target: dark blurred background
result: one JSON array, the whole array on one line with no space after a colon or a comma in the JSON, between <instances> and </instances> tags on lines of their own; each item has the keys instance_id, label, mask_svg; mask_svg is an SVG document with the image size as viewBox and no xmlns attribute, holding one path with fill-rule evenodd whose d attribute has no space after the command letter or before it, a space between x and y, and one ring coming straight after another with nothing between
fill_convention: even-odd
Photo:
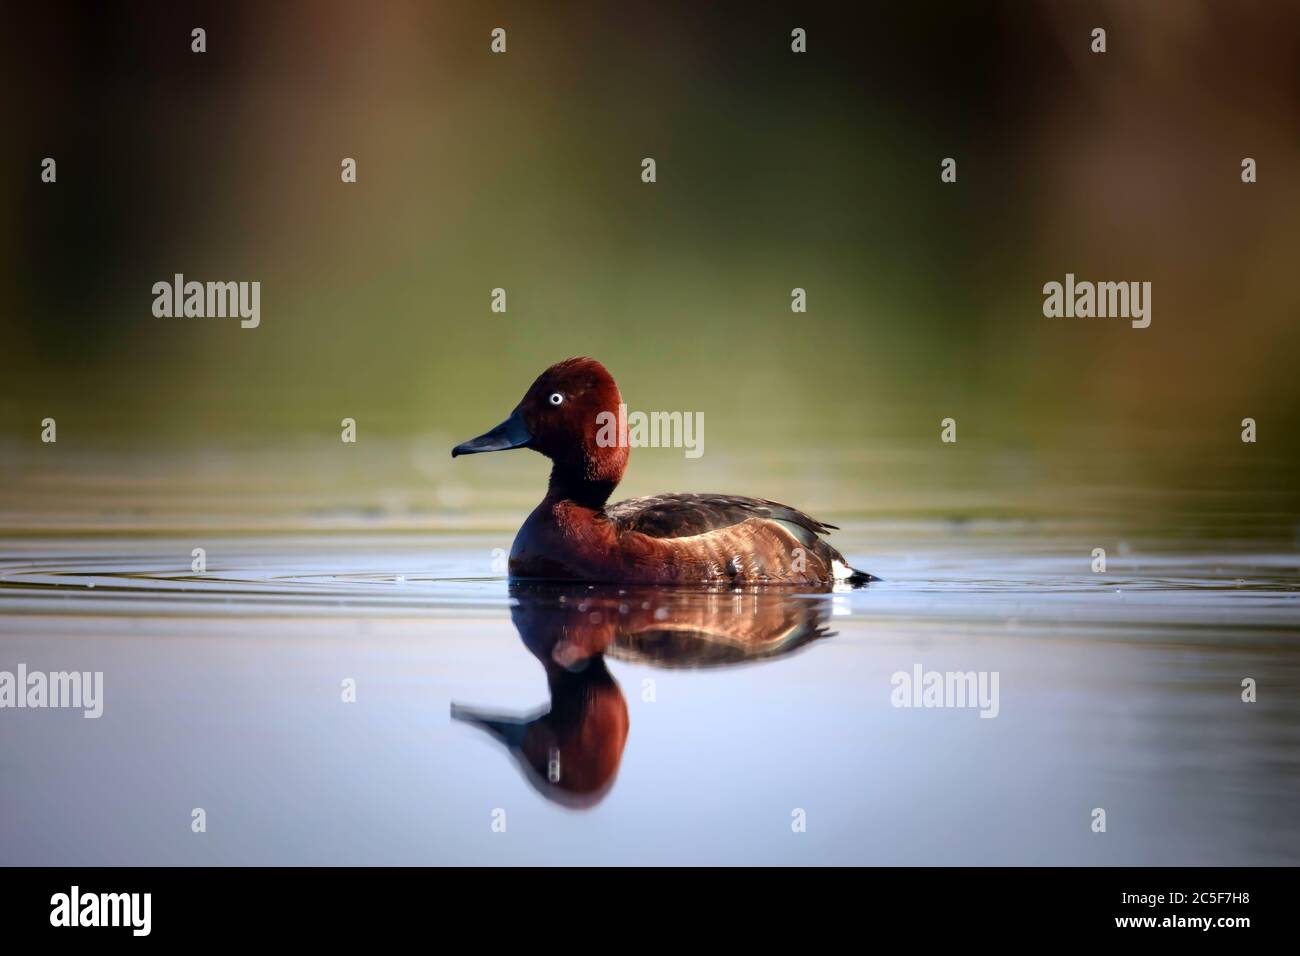
<instances>
[{"instance_id":1,"label":"dark blurred background","mask_svg":"<svg viewBox=\"0 0 1300 956\"><path fill-rule=\"evenodd\" d=\"M606 362L633 408L703 410L711 448L936 441L941 417L958 418L961 440L1063 455L1092 443L1131 450L1135 470L1200 469L1242 451L1240 419L1258 420L1260 455L1292 456L1300 420L1295 362L1300 349L1300 7L1291 2L1118 2L784 5L407 3L9 4L2 43L4 128L0 295L0 429L12 442L37 442L42 417L55 417L64 436L155 447L337 432L341 417L355 417L366 435L473 435L500 418L546 364L583 352ZM1118 319L1045 319L1041 286L1069 272L1083 279L1152 282L1152 326L1141 331ZM193 280L260 280L262 325L246 331L234 320L154 318L151 286L179 271ZM941 158L957 158L958 183L940 183ZM58 184L39 182L44 156L57 158ZM508 30L508 53L489 52L490 30ZM340 183L341 158L357 159L358 183ZM808 313L790 313L790 290L807 289ZM488 310L493 287L508 290L507 314ZM790 52L791 28L807 29L808 53ZM1259 182L1242 184L1241 159L1257 159ZM207 29L207 53L191 53L191 28ZM644 156L657 159L658 183L640 182ZM1107 29L1108 53L1089 51L1095 26Z\"/></svg>"}]
</instances>

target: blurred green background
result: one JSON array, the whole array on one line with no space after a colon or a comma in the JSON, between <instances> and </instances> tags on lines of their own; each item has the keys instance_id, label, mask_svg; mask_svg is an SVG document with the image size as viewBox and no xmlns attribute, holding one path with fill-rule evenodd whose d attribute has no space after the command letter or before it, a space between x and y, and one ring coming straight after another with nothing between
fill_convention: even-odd
<instances>
[{"instance_id":1,"label":"blurred green background","mask_svg":"<svg viewBox=\"0 0 1300 956\"><path fill-rule=\"evenodd\" d=\"M707 451L742 472L765 449L938 447L939 419L957 418L960 443L1049 461L1073 475L1091 450L1121 455L1125 482L1195 480L1229 461L1231 487L1268 489L1280 519L1294 520L1300 336L1300 7L1289 3L1140 2L734 6L716 4L258 3L13 6L4 39L3 272L0 276L0 428L10 455L39 442L40 419L57 418L61 442L156 450L337 438L341 417L356 418L362 438L471 437L502 418L542 368L568 355L593 354L612 370L632 408L704 411ZM262 326L244 331L235 320L154 318L151 285L179 271L191 279L261 281ZM1041 286L1069 272L1082 279L1153 282L1153 324L1141 331L1118 319L1045 319ZM943 466L998 489L967 457ZM1240 420L1258 420L1259 445L1242 446ZM673 486L699 486L675 452ZM39 182L42 157L58 159L58 184ZM1092 27L1108 30L1108 53L1089 52ZM356 158L359 182L340 183L341 158ZM940 183L940 160L957 159L958 183ZM640 159L657 159L658 183L640 182ZM808 313L791 314L790 290L807 289ZM807 29L808 53L790 52L791 28ZM1240 182L1244 156L1258 160L1259 183ZM508 30L508 53L490 53L489 32ZM492 288L508 290L508 313L489 311ZM207 53L190 52L192 27L207 29ZM1274 471L1237 467L1250 454Z\"/></svg>"}]
</instances>

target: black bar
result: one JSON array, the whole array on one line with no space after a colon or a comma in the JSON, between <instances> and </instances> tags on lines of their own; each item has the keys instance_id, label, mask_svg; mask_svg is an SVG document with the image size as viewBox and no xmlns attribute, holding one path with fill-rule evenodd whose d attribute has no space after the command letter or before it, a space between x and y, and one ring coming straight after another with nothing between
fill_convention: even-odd
<instances>
[{"instance_id":1,"label":"black bar","mask_svg":"<svg viewBox=\"0 0 1300 956\"><path fill-rule=\"evenodd\" d=\"M1273 936L1288 926L1296 871L1282 868L916 869L624 869L503 872L489 869L211 868L4 869L0 913L7 941L39 937L42 941L87 943L144 938L165 941L246 942L254 938L328 943L397 941L419 930L537 934L535 940L607 919L636 936L699 920L743 937L779 922L794 930L816 923L819 934L836 925L856 938L919 934L918 939L1023 940L1106 936L1143 942L1201 937L1230 944L1260 930ZM92 894L149 894L149 934L137 937L125 908L119 926L52 926L56 894L69 895L75 885L82 903ZM1151 920L1150 925L1119 925L1122 920ZM143 896L135 926L143 928ZM1210 919L1208 928L1185 921Z\"/></svg>"}]
</instances>

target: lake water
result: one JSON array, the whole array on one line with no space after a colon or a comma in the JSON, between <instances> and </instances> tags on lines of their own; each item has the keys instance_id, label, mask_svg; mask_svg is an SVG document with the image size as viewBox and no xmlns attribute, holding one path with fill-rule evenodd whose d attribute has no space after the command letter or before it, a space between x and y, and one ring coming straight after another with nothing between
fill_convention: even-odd
<instances>
[{"instance_id":1,"label":"lake water","mask_svg":"<svg viewBox=\"0 0 1300 956\"><path fill-rule=\"evenodd\" d=\"M768 477L784 498L842 526L833 539L854 563L885 578L865 589L819 594L656 591L581 587L511 589L498 561L536 494L542 463L519 456L458 471L414 453L388 473L318 486L244 455L140 461L119 455L71 456L38 467L13 454L0 500L0 671L103 671L103 716L86 720L78 709L0 710L0 863L15 864L855 863L866 864L1300 864L1300 560L1288 486L1244 500L1230 488L1184 487L1154 499L1150 486L1104 486L1088 473L1002 467L1003 483L962 484L900 454L897 477L867 503L833 468L795 479L778 459L695 487L761 494L735 482ZM996 674L996 708L896 706L894 674L921 672ZM194 547L205 550L205 571L192 571ZM1106 548L1106 571L1094 571L1095 547ZM1256 702L1242 701L1244 679L1255 681ZM206 832L191 830L196 807L205 812ZM1094 832L1095 809L1105 810L1106 832Z\"/></svg>"}]
</instances>

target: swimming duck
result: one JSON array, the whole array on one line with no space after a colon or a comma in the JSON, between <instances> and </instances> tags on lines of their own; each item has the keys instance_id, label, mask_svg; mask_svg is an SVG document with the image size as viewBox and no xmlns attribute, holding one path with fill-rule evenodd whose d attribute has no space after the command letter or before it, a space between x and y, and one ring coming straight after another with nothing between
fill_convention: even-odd
<instances>
[{"instance_id":1,"label":"swimming duck","mask_svg":"<svg viewBox=\"0 0 1300 956\"><path fill-rule=\"evenodd\" d=\"M453 447L452 456L530 447L553 462L547 494L522 525L514 541L509 561L511 577L670 585L788 585L826 588L839 581L860 585L877 579L852 567L822 536L835 527L775 501L722 494L663 494L606 504L625 473L629 455L627 444L598 441L598 415L615 415L623 400L611 373L595 359L580 356L553 365L538 377L506 420L485 434Z\"/></svg>"}]
</instances>

